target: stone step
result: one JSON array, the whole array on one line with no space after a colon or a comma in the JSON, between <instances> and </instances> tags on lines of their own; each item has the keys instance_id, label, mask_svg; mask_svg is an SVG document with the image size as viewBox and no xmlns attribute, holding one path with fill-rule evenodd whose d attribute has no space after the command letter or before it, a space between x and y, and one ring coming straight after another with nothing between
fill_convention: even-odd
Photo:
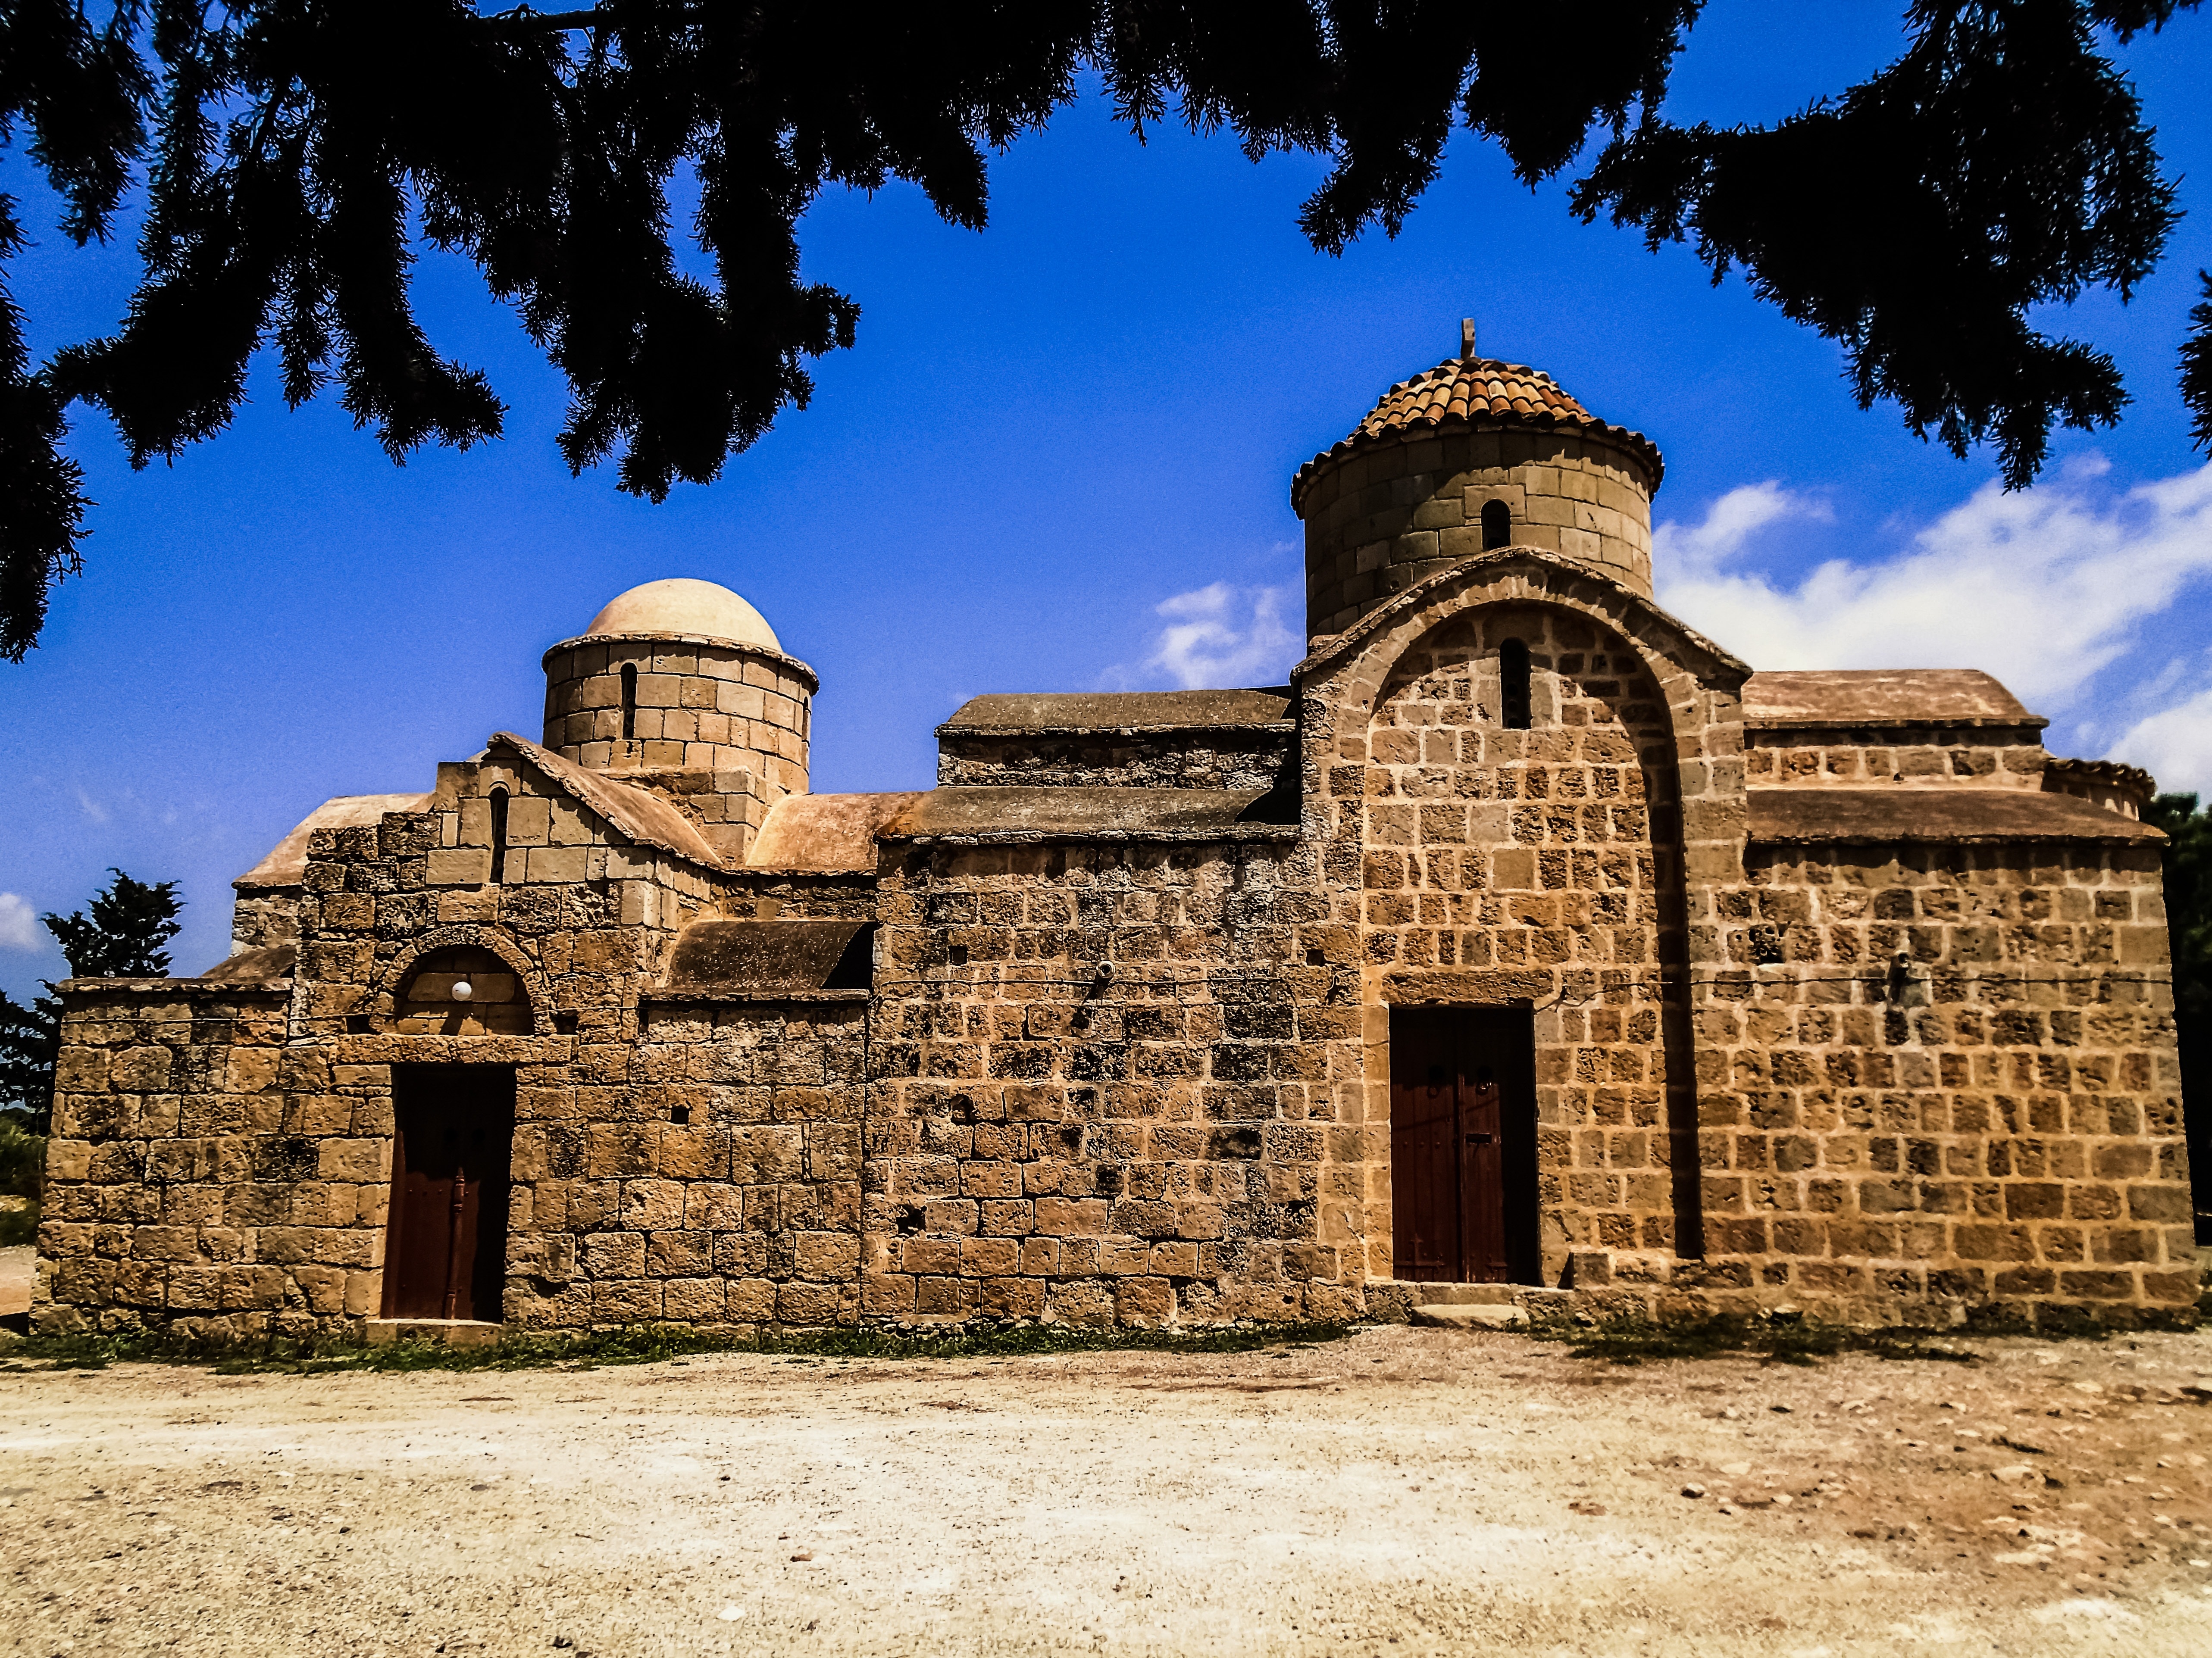
<instances>
[{"instance_id":1,"label":"stone step","mask_svg":"<svg viewBox=\"0 0 2212 1658\"><path fill-rule=\"evenodd\" d=\"M1417 1306L1411 1309L1409 1317L1413 1324L1436 1327L1510 1329L1526 1327L1529 1322L1527 1313L1520 1307L1509 1303L1444 1303Z\"/></svg>"},{"instance_id":2,"label":"stone step","mask_svg":"<svg viewBox=\"0 0 2212 1658\"><path fill-rule=\"evenodd\" d=\"M420 1339L442 1343L458 1349L496 1346L505 1327L490 1321L418 1318L390 1320L373 1319L367 1321L366 1339L370 1345L389 1345L402 1339Z\"/></svg>"},{"instance_id":3,"label":"stone step","mask_svg":"<svg viewBox=\"0 0 2212 1658\"><path fill-rule=\"evenodd\" d=\"M1450 1305L1510 1305L1517 1293L1528 1286L1490 1282L1455 1284L1423 1281L1415 1285L1418 1304L1434 1306Z\"/></svg>"}]
</instances>

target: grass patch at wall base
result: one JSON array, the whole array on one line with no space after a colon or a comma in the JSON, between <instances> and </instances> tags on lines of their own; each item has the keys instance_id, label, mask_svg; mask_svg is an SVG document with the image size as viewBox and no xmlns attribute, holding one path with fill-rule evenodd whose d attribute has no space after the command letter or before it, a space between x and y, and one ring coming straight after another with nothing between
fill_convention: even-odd
<instances>
[{"instance_id":1,"label":"grass patch at wall base","mask_svg":"<svg viewBox=\"0 0 2212 1658\"><path fill-rule=\"evenodd\" d=\"M1941 1344L1926 1332L1905 1329L1860 1329L1798 1321L1759 1320L1724 1315L1661 1324L1641 1321L1609 1321L1584 1328L1562 1324L1532 1330L1537 1339L1571 1344L1571 1356L1630 1365L1652 1361L1756 1356L1769 1363L1809 1366L1826 1357L1861 1352L1885 1358L1974 1364L1982 1361L1974 1352Z\"/></svg>"},{"instance_id":2,"label":"grass patch at wall base","mask_svg":"<svg viewBox=\"0 0 2212 1658\"><path fill-rule=\"evenodd\" d=\"M507 1335L491 1346L459 1347L420 1339L366 1346L321 1338L273 1338L246 1344L196 1341L166 1333L140 1333L28 1338L0 1356L0 1369L101 1369L118 1361L205 1365L219 1374L329 1374L597 1368L725 1352L781 1355L801 1359L947 1359L1127 1351L1182 1353L1231 1353L1340 1339L1354 1327L1342 1325L1254 1325L1190 1330L1095 1328L1024 1322L961 1327L945 1331L876 1328L716 1332L665 1326L635 1326L578 1333Z\"/></svg>"}]
</instances>

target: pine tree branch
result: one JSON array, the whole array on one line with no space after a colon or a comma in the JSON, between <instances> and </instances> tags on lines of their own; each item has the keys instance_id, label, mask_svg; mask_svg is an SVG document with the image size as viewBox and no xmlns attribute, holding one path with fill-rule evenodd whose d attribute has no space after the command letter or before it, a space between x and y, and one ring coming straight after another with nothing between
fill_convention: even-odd
<instances>
[{"instance_id":1,"label":"pine tree branch","mask_svg":"<svg viewBox=\"0 0 2212 1658\"><path fill-rule=\"evenodd\" d=\"M539 13L525 5L509 12L495 14L480 19L482 31L499 38L522 38L609 27L615 21L610 14L599 9L556 13Z\"/></svg>"}]
</instances>

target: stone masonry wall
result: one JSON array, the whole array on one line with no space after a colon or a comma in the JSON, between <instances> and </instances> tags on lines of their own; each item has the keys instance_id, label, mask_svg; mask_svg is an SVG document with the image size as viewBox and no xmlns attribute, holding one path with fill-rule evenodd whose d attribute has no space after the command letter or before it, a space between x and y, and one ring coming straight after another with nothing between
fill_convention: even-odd
<instances>
[{"instance_id":1,"label":"stone masonry wall","mask_svg":"<svg viewBox=\"0 0 2212 1658\"><path fill-rule=\"evenodd\" d=\"M1359 1024L1351 933L1331 926L1311 850L1276 842L1192 842L1115 847L907 847L883 876L873 1101L867 1125L863 1308L872 1317L1050 1316L1085 1323L1199 1318L1339 1318L1358 1309L1369 1144L1359 1116Z\"/></svg>"},{"instance_id":2,"label":"stone masonry wall","mask_svg":"<svg viewBox=\"0 0 2212 1658\"><path fill-rule=\"evenodd\" d=\"M1880 784L1930 786L1954 785L2039 791L2049 760L2039 725L2016 727L1747 727L1745 755L1747 781L1752 786L1863 787Z\"/></svg>"},{"instance_id":3,"label":"stone masonry wall","mask_svg":"<svg viewBox=\"0 0 2212 1658\"><path fill-rule=\"evenodd\" d=\"M106 1240L107 1260L155 1259L222 1271L173 1281L167 1274L88 1274L69 1266L79 1239L56 1234L57 1272L41 1323L223 1317L232 1330L347 1325L380 1307L392 1127L390 1066L409 1060L515 1066L519 1122L560 1114L592 1077L628 1080L637 982L659 968L673 931L713 896L708 878L648 849L616 847L565 799L540 790L527 767L489 765L445 768L432 811L386 815L379 825L314 832L298 908L299 963L291 992L260 993L251 1020L187 1018L179 1010L238 988L172 981L106 993L67 1017L64 1039L80 1052L71 1076L106 1075L107 1093L142 1104L156 1076L191 1078L192 1110L139 1115L147 1176L131 1199L64 1195L56 1218L71 1218L87 1204L129 1213L132 1232ZM389 1035L394 994L420 954L458 944L494 950L528 989L535 1029L530 1036L427 1037ZM58 1184L116 1185L140 1152L92 1155L82 1178L65 1144L51 1163ZM495 783L511 790L507 881L489 884L487 794ZM186 1205L198 1242L175 1231ZM108 1124L120 1108L111 1103L85 1120ZM526 1230L527 1193L515 1199ZM169 1187L191 1188L172 1206Z\"/></svg>"},{"instance_id":4,"label":"stone masonry wall","mask_svg":"<svg viewBox=\"0 0 2212 1658\"><path fill-rule=\"evenodd\" d=\"M1289 721L1264 726L1181 732L1050 732L1018 737L941 736L937 781L943 786L1101 786L1226 789L1265 788L1276 785L1290 762L1295 728Z\"/></svg>"},{"instance_id":5,"label":"stone masonry wall","mask_svg":"<svg viewBox=\"0 0 2212 1658\"><path fill-rule=\"evenodd\" d=\"M1510 544L1560 553L1602 567L1632 590L1648 597L1651 591L1650 482L1640 463L1601 437L1514 431L1462 430L1370 446L1317 465L1297 503L1305 525L1309 635L1340 634L1384 599L1482 550L1481 509L1491 500L1504 501L1510 513Z\"/></svg>"},{"instance_id":6,"label":"stone masonry wall","mask_svg":"<svg viewBox=\"0 0 2212 1658\"><path fill-rule=\"evenodd\" d=\"M507 1318L530 1328L665 1321L714 1326L775 1321L801 1324L853 1322L859 1307L861 1121L867 1013L865 999L829 1004L648 1002L638 1023L636 1052L618 1078L548 1077L532 1093L526 1121L518 1122Z\"/></svg>"},{"instance_id":7,"label":"stone masonry wall","mask_svg":"<svg viewBox=\"0 0 2212 1658\"><path fill-rule=\"evenodd\" d=\"M566 641L547 652L544 746L590 769L750 773L759 779L769 802L808 788L811 702L818 682L807 665L769 649L696 641L613 635ZM625 742L622 731L622 668L636 669L633 737Z\"/></svg>"},{"instance_id":8,"label":"stone masonry wall","mask_svg":"<svg viewBox=\"0 0 2212 1658\"><path fill-rule=\"evenodd\" d=\"M1555 1113L1542 1153L1560 1179L1561 1207L1547 1238L1546 1274L1559 1272L1561 1232L1577 1289L1640 1295L1672 1272L1658 1242L1692 1257L1699 1251L1693 1100L1709 1086L1683 1060L1690 1039L1674 975L1695 976L1725 963L1717 907L1744 882L1741 683L1749 672L1597 574L1522 550L1470 560L1385 603L1343 638L1327 641L1305 668L1303 719L1307 829L1322 842L1337 923L1375 955L1364 982L1365 1117L1378 1147L1370 1169L1369 1291L1391 1277L1389 1015L1394 1003L1534 1007L1541 1108ZM1485 658L1508 633L1486 618L1494 605L1542 612L1519 624L1552 660L1532 671L1541 729L1518 734L1489 725ZM1521 743L1505 768L1548 793L1518 804L1479 798L1506 756L1504 738ZM1448 659L1439 701L1402 698L1408 720L1400 727L1389 693L1425 677L1440 649ZM1507 930L1504 963L1488 929L1453 921L1489 906ZM1490 886L1499 852L1513 880L1532 862L1535 884L1516 890ZM1635 773L1652 812L1643 829L1612 807L1630 807ZM1684 920L1679 958L1667 918L1669 893L1680 892ZM1586 791L1579 801L1552 789L1559 771ZM1419 837L1457 829L1463 805L1468 842ZM1425 731L1453 709L1431 757ZM1659 853L1679 858L1679 887ZM1615 947L1643 959L1607 962ZM1501 810L1507 839L1492 841ZM1577 841L1591 829L1618 841Z\"/></svg>"},{"instance_id":9,"label":"stone masonry wall","mask_svg":"<svg viewBox=\"0 0 2212 1658\"><path fill-rule=\"evenodd\" d=\"M283 992L161 981L85 981L67 991L33 1308L35 1327L46 1333L131 1329L150 1321L240 1333L363 1311L375 1290L367 1236L333 1240L379 1207L383 1175L372 1152L375 1127L354 1099L309 1089L286 1053Z\"/></svg>"},{"instance_id":10,"label":"stone masonry wall","mask_svg":"<svg viewBox=\"0 0 2212 1658\"><path fill-rule=\"evenodd\" d=\"M69 988L34 1319L47 1331L171 1322L208 1333L354 1330L380 1309L396 1064L512 1066L517 1111L505 1316L530 1328L659 1320L713 1325L1042 1315L1085 1322L1353 1317L1392 1301L1389 1012L1407 1004L1534 1008L1546 1282L1686 1312L1787 1307L1860 1322L1946 1323L1987 1314L2119 1324L2188 1313L2197 1287L2158 854L2140 847L1747 847L1742 669L1585 567L1522 550L1474 558L1387 599L1310 659L1298 688L1301 822L1066 841L1029 832L887 840L876 872L815 875L707 869L625 841L516 758L443 767L428 809L311 836L293 985L92 981ZM776 915L878 921L874 992L655 999L679 930L697 918ZM2017 786L2033 732L1928 733L1936 769L1897 764L1894 733L1759 734L1753 767L1816 750L1819 782L1867 784L1877 750L1901 781ZM422 954L460 944L495 952L528 993L526 1035L400 1035L392 998ZM1498 721L1498 645L1508 636L1532 647L1532 730ZM489 881L492 790L508 792L506 878Z\"/></svg>"},{"instance_id":11,"label":"stone masonry wall","mask_svg":"<svg viewBox=\"0 0 2212 1658\"><path fill-rule=\"evenodd\" d=\"M866 878L704 872L646 848L610 844L606 829L518 763L447 766L431 811L313 836L299 908L302 979L291 993L173 981L104 991L71 1009L47 1253L55 1261L41 1327L181 1321L212 1333L354 1329L380 1309L392 1130L392 1066L414 1061L509 1066L518 1078L505 1316L529 1328L664 1320L702 1323L848 1321L856 1315L866 999L670 1004L651 999L676 932L701 914L867 918L874 902ZM393 995L422 953L459 944L494 950L531 995L532 1034L510 1037L397 1035ZM489 793L510 791L507 879L489 883Z\"/></svg>"},{"instance_id":12,"label":"stone masonry wall","mask_svg":"<svg viewBox=\"0 0 2212 1658\"><path fill-rule=\"evenodd\" d=\"M545 1077L517 1132L507 1316L529 1327L568 1327L614 1321L849 1323L858 1312L859 1158L868 1015L866 1001L657 1000L644 989L623 1047L603 1050L589 1066ZM846 877L738 875L721 883L716 913L735 916L866 919L874 914L869 881Z\"/></svg>"},{"instance_id":13,"label":"stone masonry wall","mask_svg":"<svg viewBox=\"0 0 2212 1658\"><path fill-rule=\"evenodd\" d=\"M1690 1060L1680 1017L1685 930L1674 741L1658 688L1627 642L1582 615L1547 606L1505 604L1446 622L1405 651L1377 699L1366 749L1361 949L1376 993L1387 1002L1534 1003L1545 1008L1537 1026L1539 1203L1546 1283L1559 1284L1577 1251L1601 1279L1658 1277L1675 1248L1674 1124L1689 1121ZM1514 637L1530 648L1531 729L1505 730L1499 720L1498 643Z\"/></svg>"},{"instance_id":14,"label":"stone masonry wall","mask_svg":"<svg viewBox=\"0 0 2212 1658\"><path fill-rule=\"evenodd\" d=\"M2197 1284L2163 910L2154 849L1754 848L1751 888L1729 920L1731 955L1749 962L1754 927L1780 937L1785 957L1698 987L1699 1066L1722 1087L1706 1091L1702 1135L1710 1288L1864 1321L1941 1322L1993 1301L2037 1318L2118 1322L2194 1303ZM1907 977L1892 978L1888 964L1900 949L1911 961Z\"/></svg>"}]
</instances>

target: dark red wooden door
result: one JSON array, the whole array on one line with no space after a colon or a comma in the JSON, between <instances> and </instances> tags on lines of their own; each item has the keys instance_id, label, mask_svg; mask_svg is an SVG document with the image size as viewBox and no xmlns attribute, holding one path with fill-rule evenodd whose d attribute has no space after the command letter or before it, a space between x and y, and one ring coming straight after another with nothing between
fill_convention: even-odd
<instances>
[{"instance_id":1,"label":"dark red wooden door","mask_svg":"<svg viewBox=\"0 0 2212 1658\"><path fill-rule=\"evenodd\" d=\"M393 1318L501 1319L514 1099L514 1072L508 1067L426 1065L394 1066L395 1145L385 1275L384 1315Z\"/></svg>"},{"instance_id":2,"label":"dark red wooden door","mask_svg":"<svg viewBox=\"0 0 2212 1658\"><path fill-rule=\"evenodd\" d=\"M1533 1015L1522 1009L1393 1009L1391 1017L1392 1148L1395 1269L1399 1278L1415 1281L1534 1283L1540 1274L1536 1217Z\"/></svg>"},{"instance_id":3,"label":"dark red wooden door","mask_svg":"<svg viewBox=\"0 0 2212 1658\"><path fill-rule=\"evenodd\" d=\"M1439 1042L1434 1024L1420 1021L1402 1032L1394 1016L1392 1036L1392 1132L1396 1271L1399 1278L1423 1281L1458 1281L1461 1218L1457 1165L1458 1114L1455 1067L1449 1042Z\"/></svg>"},{"instance_id":4,"label":"dark red wooden door","mask_svg":"<svg viewBox=\"0 0 2212 1658\"><path fill-rule=\"evenodd\" d=\"M1477 1065L1471 1078L1462 1072L1460 1080L1460 1186L1462 1195L1462 1282L1510 1282L1511 1265L1507 1256L1505 1211L1506 1181L1504 1152L1504 1119L1500 1087L1490 1066Z\"/></svg>"}]
</instances>

